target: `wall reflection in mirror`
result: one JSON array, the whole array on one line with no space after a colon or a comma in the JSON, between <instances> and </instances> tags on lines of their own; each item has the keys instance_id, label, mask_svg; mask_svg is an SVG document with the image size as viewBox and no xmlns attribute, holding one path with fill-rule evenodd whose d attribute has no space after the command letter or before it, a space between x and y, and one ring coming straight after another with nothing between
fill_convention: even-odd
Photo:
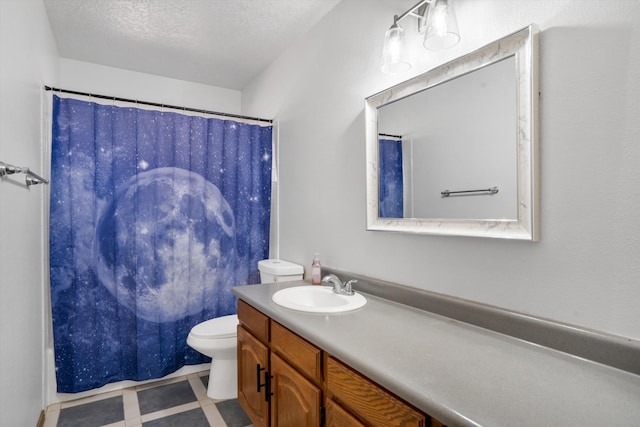
<instances>
[{"instance_id":1,"label":"wall reflection in mirror","mask_svg":"<svg viewBox=\"0 0 640 427\"><path fill-rule=\"evenodd\" d=\"M440 85L378 108L380 203L379 217L384 218L517 219L516 102L516 74L515 59L513 56ZM453 192L470 190L468 193L452 193L448 198L441 194L447 190ZM494 187L500 190L496 193L477 191Z\"/></svg>"},{"instance_id":2,"label":"wall reflection in mirror","mask_svg":"<svg viewBox=\"0 0 640 427\"><path fill-rule=\"evenodd\" d=\"M533 25L418 76L369 97L365 99L367 198L367 229L428 234L477 236L529 240L538 240L538 113L537 28Z\"/></svg>"}]
</instances>

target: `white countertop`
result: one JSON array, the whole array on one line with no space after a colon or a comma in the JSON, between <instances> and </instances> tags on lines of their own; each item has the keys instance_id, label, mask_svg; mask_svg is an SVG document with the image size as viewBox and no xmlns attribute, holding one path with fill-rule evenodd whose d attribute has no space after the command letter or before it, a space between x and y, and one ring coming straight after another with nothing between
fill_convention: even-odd
<instances>
[{"instance_id":1,"label":"white countertop","mask_svg":"<svg viewBox=\"0 0 640 427\"><path fill-rule=\"evenodd\" d=\"M233 293L262 312L423 411L451 427L460 425L473 426L640 426L640 376L618 369L586 360L561 352L364 293L368 302L363 308L350 312L329 315L305 313L284 308L272 302L271 297L278 289L310 283L301 281L274 284L233 287Z\"/></svg>"}]
</instances>

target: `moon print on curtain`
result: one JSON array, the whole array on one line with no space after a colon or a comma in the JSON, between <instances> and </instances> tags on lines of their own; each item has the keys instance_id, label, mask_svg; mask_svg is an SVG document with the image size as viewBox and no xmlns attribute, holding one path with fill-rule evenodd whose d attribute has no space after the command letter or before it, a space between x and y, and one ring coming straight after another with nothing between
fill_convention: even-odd
<instances>
[{"instance_id":1,"label":"moon print on curtain","mask_svg":"<svg viewBox=\"0 0 640 427\"><path fill-rule=\"evenodd\" d=\"M186 338L191 328L202 321L236 312L236 299L230 291L232 286L259 282L258 261L268 257L271 186L272 128L233 121L190 116L181 114L104 105L53 96L52 163L50 229L50 274L57 386L59 392L78 392L123 380L144 380L162 377L185 365L202 363L210 360L186 345Z\"/></svg>"}]
</instances>

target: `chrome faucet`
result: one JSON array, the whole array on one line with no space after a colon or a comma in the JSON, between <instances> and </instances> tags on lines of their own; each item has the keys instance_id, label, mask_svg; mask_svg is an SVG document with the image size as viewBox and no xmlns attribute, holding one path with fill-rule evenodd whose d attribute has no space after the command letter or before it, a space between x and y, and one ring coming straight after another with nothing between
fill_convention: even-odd
<instances>
[{"instance_id":1,"label":"chrome faucet","mask_svg":"<svg viewBox=\"0 0 640 427\"><path fill-rule=\"evenodd\" d=\"M333 292L344 295L354 295L354 292L352 288L352 284L357 283L357 280L350 280L344 284L335 274L329 274L322 278L322 283L333 284Z\"/></svg>"}]
</instances>

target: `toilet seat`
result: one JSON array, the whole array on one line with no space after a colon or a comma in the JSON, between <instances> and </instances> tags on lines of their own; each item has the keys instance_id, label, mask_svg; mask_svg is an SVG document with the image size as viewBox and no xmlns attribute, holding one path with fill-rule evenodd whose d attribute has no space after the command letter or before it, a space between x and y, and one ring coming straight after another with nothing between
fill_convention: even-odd
<instances>
[{"instance_id":1,"label":"toilet seat","mask_svg":"<svg viewBox=\"0 0 640 427\"><path fill-rule=\"evenodd\" d=\"M216 339L221 338L232 338L237 336L237 326L239 322L237 314L233 315L224 316L208 320L199 324L198 324L191 329L190 335L200 338Z\"/></svg>"}]
</instances>

